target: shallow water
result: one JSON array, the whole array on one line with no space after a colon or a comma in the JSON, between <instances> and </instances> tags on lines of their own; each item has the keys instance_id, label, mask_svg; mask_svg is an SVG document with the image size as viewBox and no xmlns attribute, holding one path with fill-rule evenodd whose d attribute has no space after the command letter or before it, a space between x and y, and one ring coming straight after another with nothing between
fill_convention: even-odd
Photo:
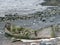
<instances>
[{"instance_id":1,"label":"shallow water","mask_svg":"<svg viewBox=\"0 0 60 45\"><path fill-rule=\"evenodd\" d=\"M24 20L20 20L12 21L11 23L15 25L20 25L18 26L26 27L34 29L38 29L48 26L60 23L60 15L56 15L58 16L54 16L47 19L45 20L47 21L43 22L38 18L36 19ZM52 20L52 21L51 22L51 20Z\"/></svg>"},{"instance_id":2,"label":"shallow water","mask_svg":"<svg viewBox=\"0 0 60 45\"><path fill-rule=\"evenodd\" d=\"M8 0L8 1L7 0L5 0L5 3L4 0L0 0L0 3L1 5L0 5L0 11L1 11L0 13L2 14L0 16L3 14L4 17L4 13L9 13L10 12L10 13L13 13L14 12L15 13L15 11L17 12L17 11L22 13L25 12L25 13L31 13L36 11L40 11L41 8L40 7L42 7L42 10L46 9L47 6L41 6L41 5L36 6L36 4L39 4L40 3L40 0L38 0L38 1L37 0L34 0L34 1L31 0L31 2L26 3L26 1L29 1L27 0L24 2L25 5L23 5L22 3L19 3L19 1L16 0L16 1L15 0L12 0L12 1L11 0ZM49 19L46 19L46 22L43 22L38 18L37 19L30 19L30 20L16 20L16 21L11 21L11 23L15 24L15 25L23 26L24 27L32 28L32 29L40 29L41 27L45 27L50 25L57 24L57 23L60 23L60 15L56 15L56 16L52 17L49 18ZM5 40L5 36L4 36L4 25L5 25L5 22L0 22L0 43L2 45L2 43L4 40L7 41ZM34 4L34 6L33 6L33 3L35 3L35 1L37 1L36 4ZM51 20L53 20L53 22L50 22ZM19 5L17 5L17 3L19 3ZM21 7L19 7L19 5L21 5ZM20 2L22 1L23 2L24 0L22 0ZM30 5L27 7L27 5ZM16 8L17 10L15 10ZM12 5L13 2L13 5ZM8 4L10 4L8 5ZM16 7L16 6L18 6ZM2 8L2 7L4 7ZM8 7L6 8L6 7ZM18 9L17 8L18 7ZM36 8L34 9L34 8ZM21 9L19 10L19 9ZM13 10L11 11L11 10ZM20 11L20 10L22 10ZM10 1L10 2L9 1ZM17 1L17 2L16 1ZM43 2L43 1L42 1ZM2 3L1 3L2 2ZM29 4L28 4L29 3ZM15 4L16 4L16 5ZM12 8L13 7L13 8ZM9 10L9 11L8 10ZM23 11L24 10L24 11ZM8 11L8 12L7 11ZM22 11L22 12L21 11Z\"/></svg>"},{"instance_id":3,"label":"shallow water","mask_svg":"<svg viewBox=\"0 0 60 45\"><path fill-rule=\"evenodd\" d=\"M1 16L5 16L5 14L8 14L8 13L14 13L16 12L20 14L28 14L28 13L33 13L37 11L42 11L42 10L47 9L40 5L39 5L39 3L45 2L43 0L30 0L30 1L29 0L12 0L12 1L11 0L0 0L0 18ZM4 29L5 22L0 22L0 45L5 45L4 41L7 41L4 35L5 32ZM26 23L28 27L31 27L33 24L32 23L33 20L26 20L27 21L17 20L17 21L14 21L14 24L18 24L18 25L21 25L24 26ZM30 23L30 21L32 22ZM12 7L14 7L12 8ZM41 9L43 9L41 10ZM4 43L4 44L3 44Z\"/></svg>"},{"instance_id":4,"label":"shallow water","mask_svg":"<svg viewBox=\"0 0 60 45\"><path fill-rule=\"evenodd\" d=\"M35 19L25 20L21 20L11 21L11 23L17 25L27 27L34 29L38 29L42 27L45 27L50 25L57 24L59 23L60 25L60 15L59 15L52 17L48 19L46 19L46 22L39 21L41 20L39 18ZM5 45L3 44L4 42L5 41L9 41L5 38L4 33L4 28L5 22L0 22L0 44L2 45L2 44ZM53 22L51 22L49 21L53 18L54 18ZM6 43L7 43L8 42L6 42Z\"/></svg>"}]
</instances>

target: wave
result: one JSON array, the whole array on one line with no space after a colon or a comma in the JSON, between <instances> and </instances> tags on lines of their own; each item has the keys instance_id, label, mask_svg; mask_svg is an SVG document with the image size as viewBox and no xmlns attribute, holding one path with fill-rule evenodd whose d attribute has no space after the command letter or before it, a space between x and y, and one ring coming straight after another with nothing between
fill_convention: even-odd
<instances>
[{"instance_id":1,"label":"wave","mask_svg":"<svg viewBox=\"0 0 60 45\"><path fill-rule=\"evenodd\" d=\"M40 4L45 1L43 0L0 0L0 12L1 16L0 14L1 17L3 14L3 17L5 13L10 13L8 12L12 13L19 12L17 13L24 14L33 13L37 11L41 11L45 9L46 9L46 7L41 5Z\"/></svg>"}]
</instances>

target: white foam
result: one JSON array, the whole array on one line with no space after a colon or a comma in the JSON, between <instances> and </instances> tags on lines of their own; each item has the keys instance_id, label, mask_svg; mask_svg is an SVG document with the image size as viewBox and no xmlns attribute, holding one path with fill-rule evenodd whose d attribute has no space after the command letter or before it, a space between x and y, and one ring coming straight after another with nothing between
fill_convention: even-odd
<instances>
[{"instance_id":1,"label":"white foam","mask_svg":"<svg viewBox=\"0 0 60 45\"><path fill-rule=\"evenodd\" d=\"M22 14L23 12L24 14L31 13L36 11L40 11L45 9L46 7L45 6L41 6L40 3L44 2L44 0L0 0L0 13L4 13L8 12L9 9L12 13L13 12L16 11L17 13L17 11Z\"/></svg>"}]
</instances>

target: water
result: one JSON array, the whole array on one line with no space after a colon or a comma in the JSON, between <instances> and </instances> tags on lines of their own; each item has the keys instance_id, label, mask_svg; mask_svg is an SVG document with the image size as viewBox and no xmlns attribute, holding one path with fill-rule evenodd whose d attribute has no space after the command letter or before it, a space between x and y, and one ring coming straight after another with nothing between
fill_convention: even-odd
<instances>
[{"instance_id":1,"label":"water","mask_svg":"<svg viewBox=\"0 0 60 45\"><path fill-rule=\"evenodd\" d=\"M13 1L9 0L0 0L0 16L4 16L4 14L9 13L13 13L17 12L21 14L24 14L33 13L37 11L41 11L41 9L44 10L49 6L42 6L38 4L45 1L41 0L33 0L35 1L31 0L30 1L28 0L23 1L25 0L11 0ZM39 28L44 27L55 24L60 23L60 15L52 17L51 17L48 19L46 19L46 22L42 22L39 18L35 19L25 20L21 20L11 21L12 24L13 22L13 24L21 26L30 28L35 29L41 29ZM2 42L5 41L6 41L4 34L5 32L4 33L4 28L5 22L0 22L0 44L2 45ZM54 19L53 22L49 22L53 19L52 18ZM13 7L13 8L12 9L12 7Z\"/></svg>"},{"instance_id":2,"label":"water","mask_svg":"<svg viewBox=\"0 0 60 45\"><path fill-rule=\"evenodd\" d=\"M51 18L46 19L46 22L41 21L40 18L27 20L21 20L11 21L12 24L24 27L26 27L34 29L38 29L48 26L60 23L60 15L56 15L58 16L49 17Z\"/></svg>"},{"instance_id":3,"label":"water","mask_svg":"<svg viewBox=\"0 0 60 45\"><path fill-rule=\"evenodd\" d=\"M47 8L44 8L43 6L39 5L39 3L45 2L43 0L12 0L12 1L11 0L0 0L0 17L4 17L5 16L5 14L8 14L8 13L14 13L16 12L20 14L28 14L28 13L34 13L34 12L39 11L41 10L41 11ZM5 31L4 31L4 25L5 25L5 22L0 22L0 45L5 45L4 40L6 42L7 41L4 35ZM17 20L17 21L14 21L14 23L19 24L24 26L26 22L27 25L25 25L29 27L32 26L32 22L33 20L27 20L27 22L26 21L23 21L21 20L21 21L19 21ZM31 21L31 24L30 21ZM13 7L13 8L12 7ZM43 8L43 9L42 8ZM42 9L42 10L41 9ZM29 21L29 22L28 21ZM24 22L25 22L25 23ZM28 24L27 24L28 23Z\"/></svg>"},{"instance_id":4,"label":"water","mask_svg":"<svg viewBox=\"0 0 60 45\"><path fill-rule=\"evenodd\" d=\"M57 16L54 17L56 18L52 17L46 20L48 21L46 22L42 22L42 20L41 22L39 18L35 19L25 20L20 20L12 21L10 22L16 25L22 26L34 29L39 29L39 28L51 25L55 24L60 23L60 16L59 15ZM9 41L5 38L4 34L5 32L4 33L4 28L5 22L0 22L0 44L3 45L8 42ZM54 21L52 22L50 22L50 19L51 19L54 18ZM6 42L6 41L7 41L7 42Z\"/></svg>"},{"instance_id":5,"label":"water","mask_svg":"<svg viewBox=\"0 0 60 45\"><path fill-rule=\"evenodd\" d=\"M4 34L5 32L4 31L4 27L5 23L4 22L0 22L0 45L2 45L2 44L4 40L4 36L5 38Z\"/></svg>"},{"instance_id":6,"label":"water","mask_svg":"<svg viewBox=\"0 0 60 45\"><path fill-rule=\"evenodd\" d=\"M47 8L48 7L46 7L39 4L45 1L43 0L11 0L13 1L9 0L0 0L0 16L4 16L6 14L11 13L15 13L16 12L20 14L24 14L33 13L37 11L42 11L43 10ZM13 7L13 8L12 9L12 7ZM41 9L42 9L42 10L41 10Z\"/></svg>"}]
</instances>

